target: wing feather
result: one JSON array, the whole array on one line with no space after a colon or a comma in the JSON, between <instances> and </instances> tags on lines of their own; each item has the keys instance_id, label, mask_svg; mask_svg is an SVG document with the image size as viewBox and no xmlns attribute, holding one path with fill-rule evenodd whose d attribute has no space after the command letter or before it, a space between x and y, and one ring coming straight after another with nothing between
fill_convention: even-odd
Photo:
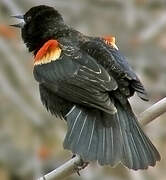
<instances>
[{"instance_id":1,"label":"wing feather","mask_svg":"<svg viewBox=\"0 0 166 180\"><path fill-rule=\"evenodd\" d=\"M34 67L34 73L35 79L41 83L57 95L65 99L74 103L82 104L88 106L97 108L109 113L113 114L117 111L109 96L108 92L117 89L117 84L113 77L110 76L106 70L91 57L86 53L82 52L82 56L76 59L63 55L60 60L52 61L51 63L39 65Z\"/></svg>"},{"instance_id":2,"label":"wing feather","mask_svg":"<svg viewBox=\"0 0 166 180\"><path fill-rule=\"evenodd\" d=\"M144 100L148 100L148 97L146 91L143 86L136 74L134 72L124 56L122 55L118 49L114 48L106 43L103 39L97 38L95 39L90 40L92 41L85 42L82 46L82 48L94 58L95 58L97 62L103 66L108 72L110 75L114 77L122 94L126 95L126 97L134 95L133 94L133 90L137 92L138 96Z\"/></svg>"}]
</instances>

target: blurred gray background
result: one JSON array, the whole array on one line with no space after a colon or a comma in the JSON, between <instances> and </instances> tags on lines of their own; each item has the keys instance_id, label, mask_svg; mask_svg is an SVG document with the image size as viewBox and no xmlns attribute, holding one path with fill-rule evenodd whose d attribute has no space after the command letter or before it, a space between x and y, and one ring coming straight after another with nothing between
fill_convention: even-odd
<instances>
[{"instance_id":1,"label":"blurred gray background","mask_svg":"<svg viewBox=\"0 0 166 180\"><path fill-rule=\"evenodd\" d=\"M71 153L63 149L62 143L65 135L66 129L65 122L57 119L46 112L40 101L37 83L35 81L32 74L33 64L33 57L27 50L20 37L20 31L9 26L9 25L18 22L9 16L24 13L33 6L43 4L53 6L61 12L67 24L82 32L87 35L96 36L112 35L116 37L116 43L120 50L126 57L144 84L149 94L150 98L150 102L144 102L137 97L130 98L134 110L137 115L156 102L166 96L166 13L166 0L44 0L0 0L0 180L29 180L34 179L52 170L71 158ZM66 179L71 180L152 180L166 180L166 174L166 115L164 115L145 127L145 131L159 150L162 156L162 160L153 168L143 171L132 171L127 169L120 165L116 168L106 167L101 167L95 163L93 163L81 172L81 177L74 175Z\"/></svg>"}]
</instances>

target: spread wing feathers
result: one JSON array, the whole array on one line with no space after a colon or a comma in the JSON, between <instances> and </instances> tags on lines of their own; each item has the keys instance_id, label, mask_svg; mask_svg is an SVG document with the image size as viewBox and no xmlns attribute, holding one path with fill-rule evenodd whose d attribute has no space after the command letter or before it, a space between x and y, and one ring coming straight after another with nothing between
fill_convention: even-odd
<instances>
[{"instance_id":1,"label":"spread wing feathers","mask_svg":"<svg viewBox=\"0 0 166 180\"><path fill-rule=\"evenodd\" d=\"M135 169L133 170L141 169L145 169L149 167L147 166L153 166L157 163L155 162L160 160L160 156L158 152L154 146L151 142L149 138L145 135L143 131L139 125L135 116L132 111L129 103L127 104L125 108L117 102L116 101L116 106L118 110L118 115L120 123L119 122L121 130L124 144L123 147L122 159L122 163L130 169Z\"/></svg>"},{"instance_id":2,"label":"spread wing feathers","mask_svg":"<svg viewBox=\"0 0 166 180\"><path fill-rule=\"evenodd\" d=\"M86 161L93 161L97 160L101 165L108 164L113 166L117 164L120 160L122 147L122 137L120 134L120 128L118 122L119 121L113 121L110 119L111 123L112 122L110 127L105 127L102 122L102 115L101 111L92 109L89 109L75 105L68 113L66 116L67 121L68 129L64 142L64 148L69 149L75 154L79 154L85 162Z\"/></svg>"},{"instance_id":3,"label":"spread wing feathers","mask_svg":"<svg viewBox=\"0 0 166 180\"><path fill-rule=\"evenodd\" d=\"M67 100L71 101L75 103L87 105L91 107L95 107L112 114L116 112L116 109L111 101L109 97L108 92L117 88L116 82L106 71L102 66L98 64L89 56L84 53L80 58L76 59L72 59L65 56L61 59L51 63L42 65L40 66L36 66L34 70L34 75L37 81L45 85L46 87L57 95Z\"/></svg>"}]
</instances>

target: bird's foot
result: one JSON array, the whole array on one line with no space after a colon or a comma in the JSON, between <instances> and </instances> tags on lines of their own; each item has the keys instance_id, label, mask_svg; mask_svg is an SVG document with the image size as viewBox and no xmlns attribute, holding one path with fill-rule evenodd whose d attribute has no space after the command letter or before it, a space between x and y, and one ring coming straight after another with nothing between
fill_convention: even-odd
<instances>
[{"instance_id":1,"label":"bird's foot","mask_svg":"<svg viewBox=\"0 0 166 180\"><path fill-rule=\"evenodd\" d=\"M90 162L84 162L82 159L81 162L79 164L75 163L75 170L80 177L80 171L87 167L89 163ZM73 158L77 155L73 155L72 158Z\"/></svg>"}]
</instances>

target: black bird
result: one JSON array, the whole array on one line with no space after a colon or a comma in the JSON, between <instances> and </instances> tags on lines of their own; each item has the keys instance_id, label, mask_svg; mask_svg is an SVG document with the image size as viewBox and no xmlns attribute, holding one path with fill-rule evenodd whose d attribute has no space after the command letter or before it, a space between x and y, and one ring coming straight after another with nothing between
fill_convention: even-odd
<instances>
[{"instance_id":1,"label":"black bird","mask_svg":"<svg viewBox=\"0 0 166 180\"><path fill-rule=\"evenodd\" d=\"M128 100L136 92L139 97L144 100L148 100L147 94L142 84L116 46L114 37L92 37L86 36L65 24L62 17L58 11L52 7L42 5L31 8L24 16L14 16L25 21L14 26L21 28L23 40L30 52L34 53L34 76L39 85L41 100L44 105L53 115L58 116L66 120L68 129L64 142L64 148L70 150L75 154L79 154L84 161L97 161L101 165L109 165L114 166L121 162L124 165L130 169L146 169L150 166L154 166L160 159L159 153L141 128L133 112Z\"/></svg>"}]
</instances>

